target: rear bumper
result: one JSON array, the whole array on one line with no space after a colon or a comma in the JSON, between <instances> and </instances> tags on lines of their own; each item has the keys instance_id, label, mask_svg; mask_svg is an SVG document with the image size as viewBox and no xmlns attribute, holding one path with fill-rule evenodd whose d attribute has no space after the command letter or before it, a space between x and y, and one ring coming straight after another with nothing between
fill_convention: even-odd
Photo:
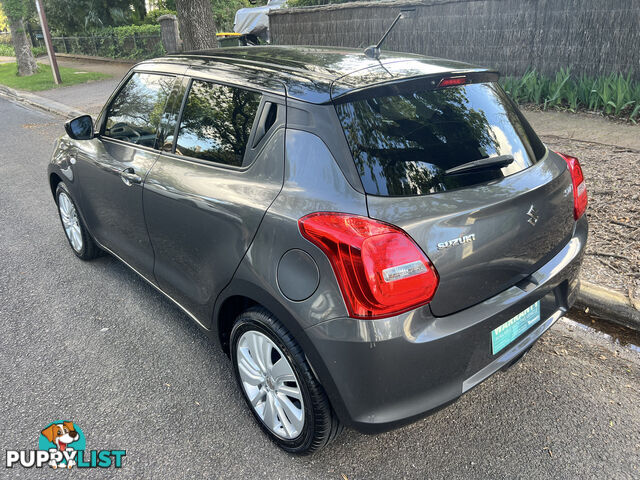
<instances>
[{"instance_id":1,"label":"rear bumper","mask_svg":"<svg viewBox=\"0 0 640 480\"><path fill-rule=\"evenodd\" d=\"M340 404L336 409L344 423L367 434L388 430L410 422L438 408L450 403L497 371L511 364L526 352L540 336L560 318L574 302L579 281L578 275L587 239L588 227L584 216L576 225L572 238L554 258L522 282L479 304L446 317L434 317L427 306L395 317L380 320L334 319L309 328L305 331L324 364L320 370L331 379L320 378L334 404ZM491 349L491 331L540 299L540 321L503 350L493 355Z\"/></svg>"}]
</instances>

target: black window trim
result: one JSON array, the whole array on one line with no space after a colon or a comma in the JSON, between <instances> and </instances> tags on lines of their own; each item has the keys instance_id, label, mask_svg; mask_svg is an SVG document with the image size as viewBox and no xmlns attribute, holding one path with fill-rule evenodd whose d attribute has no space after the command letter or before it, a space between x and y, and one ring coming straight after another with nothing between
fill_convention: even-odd
<instances>
[{"instance_id":1,"label":"black window trim","mask_svg":"<svg viewBox=\"0 0 640 480\"><path fill-rule=\"evenodd\" d=\"M178 156L175 153L179 131L183 113L191 86L192 79L185 75L182 75L180 79L181 87L185 88L184 89L182 99L180 99L180 106L177 112L176 120L176 124L174 128L172 146L170 152L160 151L163 154L168 154Z\"/></svg>"}]
</instances>

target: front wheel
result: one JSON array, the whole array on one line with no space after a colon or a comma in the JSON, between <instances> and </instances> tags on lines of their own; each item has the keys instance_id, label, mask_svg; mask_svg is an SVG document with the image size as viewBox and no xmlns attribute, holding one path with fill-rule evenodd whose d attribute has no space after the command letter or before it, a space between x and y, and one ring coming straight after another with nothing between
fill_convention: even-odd
<instances>
[{"instance_id":1,"label":"front wheel","mask_svg":"<svg viewBox=\"0 0 640 480\"><path fill-rule=\"evenodd\" d=\"M288 452L300 454L312 453L330 443L341 431L342 427L331 407L324 391L313 374L301 349L291 335L273 315L261 308L252 308L242 313L237 319L231 333L231 355L235 377L248 405L261 427L275 443Z\"/></svg>"},{"instance_id":2,"label":"front wheel","mask_svg":"<svg viewBox=\"0 0 640 480\"><path fill-rule=\"evenodd\" d=\"M80 258L84 260L89 260L95 258L99 253L99 249L91 237L83 223L75 203L72 198L68 189L64 183L60 182L57 187L55 195L59 216L68 241L74 253Z\"/></svg>"}]
</instances>

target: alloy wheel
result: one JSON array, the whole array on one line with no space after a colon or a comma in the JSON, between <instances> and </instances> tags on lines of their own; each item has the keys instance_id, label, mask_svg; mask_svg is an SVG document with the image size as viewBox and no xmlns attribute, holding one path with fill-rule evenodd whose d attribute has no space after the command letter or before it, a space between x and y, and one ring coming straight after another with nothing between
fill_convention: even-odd
<instances>
[{"instance_id":1,"label":"alloy wheel","mask_svg":"<svg viewBox=\"0 0 640 480\"><path fill-rule=\"evenodd\" d=\"M286 357L278 347L270 338L258 331L250 330L241 335L238 341L235 360L237 365L244 391L254 411L268 429L279 437L289 440L298 437L303 429L305 420L304 401L300 386L293 369Z\"/></svg>"},{"instance_id":2,"label":"alloy wheel","mask_svg":"<svg viewBox=\"0 0 640 480\"><path fill-rule=\"evenodd\" d=\"M83 247L82 233L78 216L75 206L67 194L63 192L59 194L58 201L59 210L65 232L69 241L76 252L81 252Z\"/></svg>"}]
</instances>

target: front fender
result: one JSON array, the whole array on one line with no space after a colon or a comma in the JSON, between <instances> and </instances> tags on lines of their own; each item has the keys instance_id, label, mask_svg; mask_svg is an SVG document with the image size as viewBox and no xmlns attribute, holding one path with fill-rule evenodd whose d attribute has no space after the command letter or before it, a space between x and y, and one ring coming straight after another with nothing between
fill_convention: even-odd
<instances>
[{"instance_id":1,"label":"front fender","mask_svg":"<svg viewBox=\"0 0 640 480\"><path fill-rule=\"evenodd\" d=\"M73 141L66 135L64 135L56 140L52 156L47 168L47 175L52 193L55 196L55 185L58 183L53 181L53 175L57 175L62 180L64 180L68 187L72 190L72 194L76 194L73 187L75 180L73 166L76 160L76 147Z\"/></svg>"}]
</instances>

